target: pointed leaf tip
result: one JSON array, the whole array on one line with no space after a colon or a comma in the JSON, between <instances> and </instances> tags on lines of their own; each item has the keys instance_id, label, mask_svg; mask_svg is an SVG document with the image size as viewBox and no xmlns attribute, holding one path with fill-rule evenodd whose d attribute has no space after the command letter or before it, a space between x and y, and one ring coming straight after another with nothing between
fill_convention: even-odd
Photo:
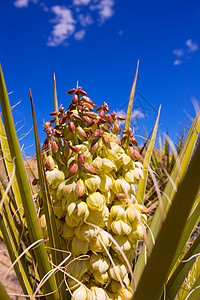
<instances>
[{"instance_id":1,"label":"pointed leaf tip","mask_svg":"<svg viewBox=\"0 0 200 300\"><path fill-rule=\"evenodd\" d=\"M129 97L129 101L128 105L126 118L125 125L125 129L128 129L130 127L131 117L132 112L133 102L135 91L137 79L139 65L139 61L138 59L135 75L134 80L132 85L131 92Z\"/></svg>"}]
</instances>

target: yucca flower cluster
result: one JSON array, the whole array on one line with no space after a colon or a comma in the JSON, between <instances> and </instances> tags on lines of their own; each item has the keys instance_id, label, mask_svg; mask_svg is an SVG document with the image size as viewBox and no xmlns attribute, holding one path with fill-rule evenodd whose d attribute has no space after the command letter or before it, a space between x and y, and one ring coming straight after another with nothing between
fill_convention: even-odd
<instances>
[{"instance_id":1,"label":"yucca flower cluster","mask_svg":"<svg viewBox=\"0 0 200 300\"><path fill-rule=\"evenodd\" d=\"M100 299L131 299L133 293L128 266L122 255L122 251L126 255L131 267L136 254L137 241L144 238L147 209L141 205L137 204L135 198L137 181L143 176L143 167L139 153L133 147L137 142L131 129L126 129L121 132L119 124L124 118L117 116L115 112L109 114L109 108L106 103L98 108L81 88L68 90L68 95L72 95L72 102L67 110L61 105L58 110L49 114L54 118L45 124L46 139L43 145L43 150L47 150L45 160L46 174L55 215L57 219L58 230L64 249L70 251L72 255L66 266L66 272L71 276L67 278L67 288L71 291L73 300Z\"/></svg>"}]
</instances>

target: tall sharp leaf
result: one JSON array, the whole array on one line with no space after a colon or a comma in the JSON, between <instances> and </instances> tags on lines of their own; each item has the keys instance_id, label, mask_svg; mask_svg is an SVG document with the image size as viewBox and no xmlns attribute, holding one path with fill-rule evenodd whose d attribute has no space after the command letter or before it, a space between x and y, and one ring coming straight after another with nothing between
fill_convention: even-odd
<instances>
[{"instance_id":1,"label":"tall sharp leaf","mask_svg":"<svg viewBox=\"0 0 200 300\"><path fill-rule=\"evenodd\" d=\"M56 83L55 72L54 74L54 110L57 111L58 111L58 105L57 96ZM58 124L58 116L54 117L56 118L55 123L57 126Z\"/></svg>"},{"instance_id":2,"label":"tall sharp leaf","mask_svg":"<svg viewBox=\"0 0 200 300\"><path fill-rule=\"evenodd\" d=\"M183 232L179 243L173 260L171 263L171 266L170 271L171 271L175 263L179 257L182 253L187 241L188 241L189 238L194 229L195 225L198 221L200 214L200 202L197 205L191 215L187 221L186 225ZM200 199L200 195L197 200L200 201Z\"/></svg>"},{"instance_id":3,"label":"tall sharp leaf","mask_svg":"<svg viewBox=\"0 0 200 300\"><path fill-rule=\"evenodd\" d=\"M188 296L187 300L197 300L197 299L199 300L200 290L200 276L199 276L196 281L191 290L190 294Z\"/></svg>"},{"instance_id":4,"label":"tall sharp leaf","mask_svg":"<svg viewBox=\"0 0 200 300\"><path fill-rule=\"evenodd\" d=\"M16 133L13 119L9 101L4 79L1 67L0 68L0 96L2 112L3 119L6 133L10 150L11 156L15 161L16 169L16 177L18 182L20 194L22 198L23 207L30 235L31 242L33 243L43 238L34 205L25 169L21 152ZM41 278L49 271L50 271L50 267L47 254L44 246L44 242L41 242L39 246L34 249L34 254L38 263L38 271ZM47 294L56 290L55 282L53 276L43 285L44 292ZM53 294L46 297L49 299L57 299L57 291Z\"/></svg>"},{"instance_id":5,"label":"tall sharp leaf","mask_svg":"<svg viewBox=\"0 0 200 300\"><path fill-rule=\"evenodd\" d=\"M0 137L2 156L5 167L6 173L6 175L10 178L11 175L13 171L13 162L11 156L9 147L4 128L1 117L0 118ZM22 203L21 195L20 195L18 183L16 179L16 178L15 174L14 177L12 187L13 192L15 196L16 203L18 207L19 209Z\"/></svg>"},{"instance_id":6,"label":"tall sharp leaf","mask_svg":"<svg viewBox=\"0 0 200 300\"><path fill-rule=\"evenodd\" d=\"M170 264L175 254L180 238L197 195L200 185L200 177L195 175L199 173L200 165L200 144L199 144L186 173L178 189L160 232L157 238L156 243L138 284L133 299L136 300L146 299L159 300L170 269Z\"/></svg>"},{"instance_id":7,"label":"tall sharp leaf","mask_svg":"<svg viewBox=\"0 0 200 300\"><path fill-rule=\"evenodd\" d=\"M171 299L175 299L176 296L182 284L188 273L195 261L197 257L196 255L200 252L200 234L193 243L179 264L176 269L166 286L165 291L165 295L163 299L169 300Z\"/></svg>"},{"instance_id":8,"label":"tall sharp leaf","mask_svg":"<svg viewBox=\"0 0 200 300\"><path fill-rule=\"evenodd\" d=\"M200 115L200 111L195 118L189 130L187 135L180 153L179 160L179 164L175 165L172 172L171 177L166 186L163 193L162 200L163 211L165 212L168 205L172 202L176 191L174 188L175 184L177 187L182 180L189 164L198 135L200 126L200 121L199 117ZM158 206L153 218L151 225L151 232L148 232L147 236L149 244L149 250L151 254L153 248L153 244L152 235L153 235L155 241L160 230L162 223L162 215L160 206ZM145 248L143 247L137 262L134 272L136 287L138 283L145 266L145 258L146 260Z\"/></svg>"},{"instance_id":9,"label":"tall sharp leaf","mask_svg":"<svg viewBox=\"0 0 200 300\"><path fill-rule=\"evenodd\" d=\"M5 216L0 215L0 228L2 232L3 238L10 257L12 263L14 263L18 256L18 251L17 251L19 247L15 238L15 234L14 230L15 230L14 226L12 226L12 220L9 216L9 212L3 215ZM25 295L31 295L33 292L33 288L30 282L30 277L28 273L27 266L25 266L23 259L20 259L17 264L14 265L14 269L20 284L22 288ZM30 297L26 297L27 300ZM6 210L6 207L3 209Z\"/></svg>"},{"instance_id":10,"label":"tall sharp leaf","mask_svg":"<svg viewBox=\"0 0 200 300\"><path fill-rule=\"evenodd\" d=\"M146 187L148 172L149 165L151 158L152 153L155 140L156 136L160 112L161 107L160 106L158 113L151 139L148 147L147 152L145 156L144 163L143 178L141 178L139 183L137 192L136 197L136 199L138 203L142 203L143 201Z\"/></svg>"},{"instance_id":11,"label":"tall sharp leaf","mask_svg":"<svg viewBox=\"0 0 200 300\"><path fill-rule=\"evenodd\" d=\"M0 294L2 298L2 299L7 300L11 300L11 299L5 290L1 283L0 284Z\"/></svg>"},{"instance_id":12,"label":"tall sharp leaf","mask_svg":"<svg viewBox=\"0 0 200 300\"><path fill-rule=\"evenodd\" d=\"M133 107L133 102L135 91L137 79L139 63L139 59L136 67L136 71L132 87L130 95L129 100L127 111L126 119L125 124L125 129L129 129L131 120L132 109Z\"/></svg>"}]
</instances>

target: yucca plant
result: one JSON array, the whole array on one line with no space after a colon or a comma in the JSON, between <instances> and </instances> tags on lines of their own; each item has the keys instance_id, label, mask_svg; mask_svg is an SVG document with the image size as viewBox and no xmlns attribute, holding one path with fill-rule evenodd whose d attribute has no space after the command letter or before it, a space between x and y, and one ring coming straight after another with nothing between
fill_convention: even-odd
<instances>
[{"instance_id":1,"label":"yucca plant","mask_svg":"<svg viewBox=\"0 0 200 300\"><path fill-rule=\"evenodd\" d=\"M30 94L34 128L39 179L33 180L39 190L37 198L32 192L28 182L14 126L2 71L0 71L0 96L4 126L1 121L1 146L7 175L9 179L6 183L1 180L1 214L0 225L2 237L7 247L14 268L26 298L44 297L48 299L131 299L173 299L179 296L181 287L188 287L182 299L194 297L198 294L199 275L194 266L199 249L198 236L184 255L185 246L198 220L200 208L198 194L200 179L196 175L200 166L200 146L193 152L199 129L199 116L196 117L182 147L178 161L175 165L162 195L157 186L159 204L146 236L148 210L144 207L148 174L155 180L153 173L149 167L156 135L160 109L143 164L137 160L142 158L130 144L136 143L133 132L129 127L137 75L137 70L131 92L125 127L120 137L120 127L117 122L120 118L114 113L109 113L109 106L105 103L97 109L94 103L79 86L67 92L72 96L72 101L67 110L62 106L58 107L55 81L54 77L54 112L49 114L54 118L45 124L46 139L43 145L43 154L40 147L31 92ZM138 240L145 239L145 243L137 261L135 261ZM189 270L194 279L189 287L187 275ZM185 261L184 266L178 263L178 259ZM0 285L3 294L9 299L8 295Z\"/></svg>"}]
</instances>

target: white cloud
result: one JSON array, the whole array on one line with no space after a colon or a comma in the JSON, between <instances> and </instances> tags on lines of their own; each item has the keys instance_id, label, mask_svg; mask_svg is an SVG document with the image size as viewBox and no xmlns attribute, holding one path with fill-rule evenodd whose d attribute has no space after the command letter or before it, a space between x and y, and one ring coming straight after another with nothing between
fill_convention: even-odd
<instances>
[{"instance_id":1,"label":"white cloud","mask_svg":"<svg viewBox=\"0 0 200 300\"><path fill-rule=\"evenodd\" d=\"M83 39L85 35L85 33L86 33L84 29L83 29L79 31L74 34L74 39L79 40L79 41Z\"/></svg>"},{"instance_id":2,"label":"white cloud","mask_svg":"<svg viewBox=\"0 0 200 300\"><path fill-rule=\"evenodd\" d=\"M188 52L194 52L198 50L198 47L197 43L193 42L192 39L188 39L185 44L188 46Z\"/></svg>"},{"instance_id":3,"label":"white cloud","mask_svg":"<svg viewBox=\"0 0 200 300\"><path fill-rule=\"evenodd\" d=\"M83 15L83 14L78 15L78 18L81 25L82 26L84 27L92 24L94 21L90 14L88 13L87 15Z\"/></svg>"},{"instance_id":4,"label":"white cloud","mask_svg":"<svg viewBox=\"0 0 200 300\"><path fill-rule=\"evenodd\" d=\"M189 56L188 57L188 53L190 53L194 52L198 50L198 46L197 43L193 42L192 39L187 39L189 40L186 40L185 44L187 47L188 48L184 47L185 48L177 49L173 50L173 53L176 57L177 58L173 63L175 66L183 64L183 63L185 60L189 60L193 57ZM180 59L181 57L181 61Z\"/></svg>"},{"instance_id":5,"label":"white cloud","mask_svg":"<svg viewBox=\"0 0 200 300\"><path fill-rule=\"evenodd\" d=\"M45 12L49 12L49 8L47 6L44 2L40 2L40 6L42 7Z\"/></svg>"},{"instance_id":6,"label":"white cloud","mask_svg":"<svg viewBox=\"0 0 200 300\"><path fill-rule=\"evenodd\" d=\"M114 14L113 6L115 5L114 0L100 0L99 3L90 6L91 11L92 10L98 10L99 17L100 19L100 23L103 24L107 19L111 18Z\"/></svg>"},{"instance_id":7,"label":"white cloud","mask_svg":"<svg viewBox=\"0 0 200 300\"><path fill-rule=\"evenodd\" d=\"M184 54L184 50L182 49L175 49L174 51L173 49L173 54L177 56L178 57L182 57Z\"/></svg>"},{"instance_id":8,"label":"white cloud","mask_svg":"<svg viewBox=\"0 0 200 300\"><path fill-rule=\"evenodd\" d=\"M145 115L141 110L137 109L133 111L131 117L132 119L139 118L145 118Z\"/></svg>"},{"instance_id":9,"label":"white cloud","mask_svg":"<svg viewBox=\"0 0 200 300\"><path fill-rule=\"evenodd\" d=\"M75 30L75 26L76 22L73 17L72 14L71 10L64 6L60 6L58 5L52 7L51 10L56 16L53 20L51 20L52 23L56 23L53 27L51 34L48 39L47 45L50 46L57 46L61 44L73 34Z\"/></svg>"},{"instance_id":10,"label":"white cloud","mask_svg":"<svg viewBox=\"0 0 200 300\"><path fill-rule=\"evenodd\" d=\"M176 59L173 63L175 66L180 65L184 62L180 61L182 60Z\"/></svg>"},{"instance_id":11,"label":"white cloud","mask_svg":"<svg viewBox=\"0 0 200 300\"><path fill-rule=\"evenodd\" d=\"M115 0L71 0L71 4L50 6L50 4L45 0L14 0L13 3L18 8L24 7L28 7L30 3L39 3L39 7L45 12L54 14L54 18L50 20L50 23L53 23L52 28L47 40L47 46L57 46L61 44L66 45L66 40L73 36L75 40L81 40L85 37L86 31L86 27L98 22L99 25L103 25L107 19L111 18L114 14L114 10ZM122 29L118 33L119 35L123 34Z\"/></svg>"},{"instance_id":12,"label":"white cloud","mask_svg":"<svg viewBox=\"0 0 200 300\"><path fill-rule=\"evenodd\" d=\"M14 2L14 6L19 7L17 8L28 7L29 2L37 3L37 0L17 0Z\"/></svg>"},{"instance_id":13,"label":"white cloud","mask_svg":"<svg viewBox=\"0 0 200 300\"><path fill-rule=\"evenodd\" d=\"M73 4L79 6L84 5L88 5L91 1L92 0L73 0Z\"/></svg>"}]
</instances>

